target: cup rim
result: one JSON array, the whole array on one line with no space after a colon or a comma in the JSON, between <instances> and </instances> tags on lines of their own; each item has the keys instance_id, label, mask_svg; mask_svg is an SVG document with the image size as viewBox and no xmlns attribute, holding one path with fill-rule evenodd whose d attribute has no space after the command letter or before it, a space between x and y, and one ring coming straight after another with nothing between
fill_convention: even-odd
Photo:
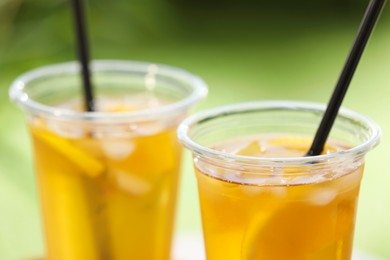
<instances>
[{"instance_id":1,"label":"cup rim","mask_svg":"<svg viewBox=\"0 0 390 260\"><path fill-rule=\"evenodd\" d=\"M365 126L371 130L371 134L367 141L360 144L349 149L333 153L306 157L258 157L238 155L215 150L197 143L189 136L190 127L195 124L207 121L219 116L223 116L258 110L269 110L269 109L309 111L324 112L326 108L326 104L302 101L280 100L271 100L269 101L256 101L226 105L194 114L182 121L177 130L179 141L193 153L202 157L212 158L218 160L241 162L247 164L262 164L277 163L275 164L285 163L295 165L307 164L315 162L321 162L335 159L341 156L346 157L358 154L365 154L370 150L377 146L380 140L381 134L381 130L379 126L369 118L351 110L341 107L338 116L344 117L362 122Z\"/></svg>"},{"instance_id":2,"label":"cup rim","mask_svg":"<svg viewBox=\"0 0 390 260\"><path fill-rule=\"evenodd\" d=\"M208 90L206 83L199 77L185 70L176 67L150 62L129 61L123 60L93 60L91 63L91 71L95 72L112 71L124 72L128 71L135 72L143 72L147 73L147 69L150 65L154 65L158 67L159 71L171 75L177 76L181 79L185 80L193 88L193 92L184 98L172 103L167 104L156 108L150 108L138 111L122 112L80 112L48 106L30 99L25 91L28 83L39 78L52 75L63 75L69 73L78 73L81 67L78 61L73 61L43 66L29 71L16 78L12 83L9 89L9 95L12 101L28 111L32 113L37 113L41 115L73 120L77 120L100 121L108 117L112 120L133 120L160 117L176 111L186 109L195 103L207 96Z\"/></svg>"}]
</instances>

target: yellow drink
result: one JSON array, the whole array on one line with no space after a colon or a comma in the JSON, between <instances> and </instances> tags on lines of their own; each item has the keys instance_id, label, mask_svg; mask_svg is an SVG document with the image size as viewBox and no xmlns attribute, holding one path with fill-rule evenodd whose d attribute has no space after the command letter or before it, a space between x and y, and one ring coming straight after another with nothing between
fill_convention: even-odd
<instances>
[{"instance_id":1,"label":"yellow drink","mask_svg":"<svg viewBox=\"0 0 390 260\"><path fill-rule=\"evenodd\" d=\"M175 135L178 124L188 112L189 108L207 94L207 89L202 80L191 74L179 69L162 65L121 61L93 61L91 65L93 86L95 91L96 112L84 112L80 97L81 85L78 64L74 62L43 67L27 73L16 79L10 90L10 97L23 108L28 116L28 124L33 142L37 180L40 196L46 247L45 260L170 260L181 151Z\"/></svg>"},{"instance_id":2,"label":"yellow drink","mask_svg":"<svg viewBox=\"0 0 390 260\"><path fill-rule=\"evenodd\" d=\"M253 260L257 259L272 260L282 259L301 260L307 259L320 260L346 260L351 258L351 254L356 205L363 168L363 164L347 173L327 178L325 173L318 179L301 176L308 173L306 167L296 168L283 168L275 169L272 180L259 180L249 172L243 172L234 176L229 176L229 171L208 165L200 160L196 164L196 172L197 176L207 252L207 259L224 259L229 260L244 259ZM219 145L213 149L227 151L247 145L243 148L237 150L236 154L248 156L278 157L301 156L309 149L309 139L300 137L263 137L246 140L240 139L225 145Z\"/></svg>"},{"instance_id":3,"label":"yellow drink","mask_svg":"<svg viewBox=\"0 0 390 260\"><path fill-rule=\"evenodd\" d=\"M229 105L193 115L182 122L178 130L178 136L181 142L192 151L197 179L207 260L351 260L356 209L366 153L378 144L380 133L379 127L365 117L351 111L341 109L321 156L305 156L312 142L312 138L324 111L324 106L311 103L283 101L264 101Z\"/></svg>"},{"instance_id":4,"label":"yellow drink","mask_svg":"<svg viewBox=\"0 0 390 260\"><path fill-rule=\"evenodd\" d=\"M45 123L38 120L33 120L30 129L33 139L39 188L40 192L48 251L48 258L57 260L66 259L169 259L179 170L180 150L175 137L175 129L157 129L158 132L150 135L137 135L130 130L121 132L119 137L109 135L100 137L96 132L87 132L75 138L63 136L47 126L50 122Z\"/></svg>"}]
</instances>

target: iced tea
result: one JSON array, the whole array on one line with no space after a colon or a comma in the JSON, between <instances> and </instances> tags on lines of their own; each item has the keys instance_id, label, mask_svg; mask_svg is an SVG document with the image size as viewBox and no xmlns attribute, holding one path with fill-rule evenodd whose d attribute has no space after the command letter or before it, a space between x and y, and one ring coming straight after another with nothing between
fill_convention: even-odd
<instances>
[{"instance_id":1,"label":"iced tea","mask_svg":"<svg viewBox=\"0 0 390 260\"><path fill-rule=\"evenodd\" d=\"M180 155L180 149L175 137L175 128L166 128L162 125L137 125L136 129L118 129L118 125L105 130L106 134L102 134L97 126L89 129L78 125L69 126L53 121L36 118L31 118L30 129L34 143L37 178L40 191L48 253L48 259L63 260L106 259L169 259L176 198ZM112 105L112 111L127 111L126 106L122 105ZM129 109L133 110L134 106L128 105Z\"/></svg>"},{"instance_id":2,"label":"iced tea","mask_svg":"<svg viewBox=\"0 0 390 260\"><path fill-rule=\"evenodd\" d=\"M281 167L263 173L273 175L266 178L258 172L252 174L250 171L239 172L208 164L200 159L195 163L198 184L207 252L207 259L237 259L256 260L284 259L299 260L307 259L324 260L347 260L351 258L351 252L357 200L359 192L360 181L363 170L363 164L347 170L341 169L332 169L314 177L309 175L322 170L309 165L298 167ZM287 136L281 137L267 136L246 139L240 139L213 147L213 149L246 156L279 157L303 156L309 148L311 139L299 136ZM328 145L326 152L343 151L343 146Z\"/></svg>"},{"instance_id":3,"label":"iced tea","mask_svg":"<svg viewBox=\"0 0 390 260\"><path fill-rule=\"evenodd\" d=\"M171 245L179 174L181 149L176 138L176 128L192 106L207 94L207 87L201 79L181 69L162 65L138 62L101 60L90 62L96 103L94 112L86 112L84 108L79 63L72 62L39 68L22 75L14 81L10 89L10 98L25 110L33 142L38 190L40 195L46 248L45 260L170 260Z\"/></svg>"},{"instance_id":4,"label":"iced tea","mask_svg":"<svg viewBox=\"0 0 390 260\"><path fill-rule=\"evenodd\" d=\"M341 109L338 115L322 154L317 156L305 156L311 145L313 136L318 126L325 109L324 105L311 103L288 101L261 101L248 103L234 104L198 113L181 122L178 131L179 140L192 151L197 179L207 260L311 260L347 260L351 257L356 209L366 153L378 144L380 135L380 128L367 118L349 110Z\"/></svg>"}]
</instances>

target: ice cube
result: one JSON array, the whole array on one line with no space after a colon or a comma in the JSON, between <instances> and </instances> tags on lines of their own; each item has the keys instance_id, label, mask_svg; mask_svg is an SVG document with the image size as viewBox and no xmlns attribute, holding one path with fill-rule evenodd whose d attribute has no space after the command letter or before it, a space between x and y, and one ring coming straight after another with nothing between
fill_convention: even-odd
<instances>
[{"instance_id":1,"label":"ice cube","mask_svg":"<svg viewBox=\"0 0 390 260\"><path fill-rule=\"evenodd\" d=\"M341 193L342 192L349 190L353 187L355 187L359 185L362 177L363 172L363 168L362 166L358 168L353 170L349 169L345 170L348 172L343 171L333 177L336 179L337 177L337 186Z\"/></svg>"},{"instance_id":2,"label":"ice cube","mask_svg":"<svg viewBox=\"0 0 390 260\"><path fill-rule=\"evenodd\" d=\"M287 193L287 187L283 186L285 182L282 178L269 176L260 176L252 175L250 178L249 175L244 175L246 176L241 179L241 183L251 184L249 185L242 185L242 189L245 194L256 196L262 193L266 193L271 194L276 197L284 197Z\"/></svg>"},{"instance_id":3,"label":"ice cube","mask_svg":"<svg viewBox=\"0 0 390 260\"><path fill-rule=\"evenodd\" d=\"M260 155L263 151L263 150L260 145L258 141L256 140L257 141L253 141L246 146L241 149L235 153L238 155L247 156L256 156Z\"/></svg>"},{"instance_id":4,"label":"ice cube","mask_svg":"<svg viewBox=\"0 0 390 260\"><path fill-rule=\"evenodd\" d=\"M152 190L152 185L147 181L134 174L124 171L115 169L110 171L110 174L112 178L113 178L116 185L123 190L133 195L140 196L144 195L148 193Z\"/></svg>"},{"instance_id":5,"label":"ice cube","mask_svg":"<svg viewBox=\"0 0 390 260\"><path fill-rule=\"evenodd\" d=\"M298 185L315 183L319 183L325 181L326 179L324 176L320 175L309 175L305 176L302 176L292 177L292 179L288 181L288 184L291 185Z\"/></svg>"},{"instance_id":6,"label":"ice cube","mask_svg":"<svg viewBox=\"0 0 390 260\"><path fill-rule=\"evenodd\" d=\"M104 152L107 157L113 160L123 160L130 156L135 149L136 145L135 143L129 140L123 139L114 139L110 140L104 140L101 142L102 148Z\"/></svg>"},{"instance_id":7,"label":"ice cube","mask_svg":"<svg viewBox=\"0 0 390 260\"><path fill-rule=\"evenodd\" d=\"M251 196L257 196L263 193L263 188L259 186L251 185L240 185L241 192L246 195Z\"/></svg>"},{"instance_id":8,"label":"ice cube","mask_svg":"<svg viewBox=\"0 0 390 260\"><path fill-rule=\"evenodd\" d=\"M207 172L210 175L216 177L228 178L227 174L222 170L220 168L212 166L209 166L202 169L203 172Z\"/></svg>"},{"instance_id":9,"label":"ice cube","mask_svg":"<svg viewBox=\"0 0 390 260\"><path fill-rule=\"evenodd\" d=\"M59 153L70 161L81 170L80 172L87 175L91 177L95 177L101 175L105 169L105 165L100 162L99 160L92 156L87 152L74 145L66 139L57 136L49 132L44 131L36 129L31 129L32 133L34 137L53 149L53 151Z\"/></svg>"},{"instance_id":10,"label":"ice cube","mask_svg":"<svg viewBox=\"0 0 390 260\"><path fill-rule=\"evenodd\" d=\"M310 204L321 206L325 205L331 202L337 195L337 190L333 189L320 189L322 190L317 190L313 192L313 193L309 195L309 200L308 200Z\"/></svg>"},{"instance_id":11,"label":"ice cube","mask_svg":"<svg viewBox=\"0 0 390 260\"><path fill-rule=\"evenodd\" d=\"M240 187L243 193L250 196L258 196L263 194L264 195L271 196L279 198L281 198L287 195L287 188L283 186L257 186L247 185L243 185Z\"/></svg>"},{"instance_id":12,"label":"ice cube","mask_svg":"<svg viewBox=\"0 0 390 260\"><path fill-rule=\"evenodd\" d=\"M270 187L270 190L275 197L277 197L281 198L286 196L288 192L287 189L287 187L283 186L278 186L276 187Z\"/></svg>"},{"instance_id":13,"label":"ice cube","mask_svg":"<svg viewBox=\"0 0 390 260\"><path fill-rule=\"evenodd\" d=\"M135 130L135 132L142 136L149 136L158 134L158 133L162 132L166 129L165 125L161 122L146 122L138 124L134 130Z\"/></svg>"},{"instance_id":14,"label":"ice cube","mask_svg":"<svg viewBox=\"0 0 390 260\"><path fill-rule=\"evenodd\" d=\"M51 120L47 122L47 127L59 136L69 138L81 138L85 136L85 130L82 125L73 123L72 124L60 122L57 122Z\"/></svg>"}]
</instances>

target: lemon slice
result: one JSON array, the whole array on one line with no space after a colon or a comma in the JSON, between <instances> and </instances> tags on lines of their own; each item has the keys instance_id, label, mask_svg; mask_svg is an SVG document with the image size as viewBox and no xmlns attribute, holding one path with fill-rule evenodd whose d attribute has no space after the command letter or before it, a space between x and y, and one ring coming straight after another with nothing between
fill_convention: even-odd
<instances>
[{"instance_id":1,"label":"lemon slice","mask_svg":"<svg viewBox=\"0 0 390 260\"><path fill-rule=\"evenodd\" d=\"M116 104L113 106L109 106L111 107L107 108L108 112L132 112L140 109L137 108L137 107L126 104Z\"/></svg>"},{"instance_id":2,"label":"lemon slice","mask_svg":"<svg viewBox=\"0 0 390 260\"><path fill-rule=\"evenodd\" d=\"M335 236L330 229L334 224L335 219L325 212L330 209L318 210L312 210L310 206L302 204L296 205L286 205L275 212L275 214L270 215L265 219L259 220L259 226L252 233L253 237L249 238L246 251L245 259L251 260L262 259L308 259L308 256L321 249L325 246L334 242Z\"/></svg>"},{"instance_id":3,"label":"lemon slice","mask_svg":"<svg viewBox=\"0 0 390 260\"><path fill-rule=\"evenodd\" d=\"M336 221L327 205L314 205L307 202L307 197L312 196L312 192L309 187L303 186L288 187L288 193L283 201L270 201L264 208L264 210L255 215L244 236L242 247L242 259L248 260L277 259L289 259L294 260L309 259L308 256L333 243L335 239L335 235L330 228L334 226Z\"/></svg>"},{"instance_id":4,"label":"lemon slice","mask_svg":"<svg viewBox=\"0 0 390 260\"><path fill-rule=\"evenodd\" d=\"M261 154L262 152L261 146L259 145L258 141L252 141L252 142L248 144L248 145L241 149L236 153L237 155L248 156L256 156Z\"/></svg>"},{"instance_id":5,"label":"lemon slice","mask_svg":"<svg viewBox=\"0 0 390 260\"><path fill-rule=\"evenodd\" d=\"M282 146L287 149L292 150L307 152L311 145L313 139L309 137L295 136L287 136L285 137L280 137L269 141L268 144L273 145ZM327 144L324 147L323 153L333 152L337 151L337 149Z\"/></svg>"},{"instance_id":6,"label":"lemon slice","mask_svg":"<svg viewBox=\"0 0 390 260\"><path fill-rule=\"evenodd\" d=\"M82 172L91 177L96 177L102 174L104 170L104 165L96 159L84 151L76 147L66 140L49 133L49 132L32 129L32 134L38 139L49 146L69 160L75 165L79 167Z\"/></svg>"}]
</instances>

